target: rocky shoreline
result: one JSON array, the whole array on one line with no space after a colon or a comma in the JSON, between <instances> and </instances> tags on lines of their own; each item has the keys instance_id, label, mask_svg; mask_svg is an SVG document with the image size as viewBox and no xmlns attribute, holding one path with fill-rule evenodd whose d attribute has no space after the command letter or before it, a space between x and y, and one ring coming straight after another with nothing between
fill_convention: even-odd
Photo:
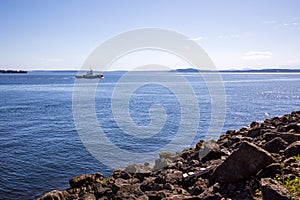
<instances>
[{"instance_id":1,"label":"rocky shoreline","mask_svg":"<svg viewBox=\"0 0 300 200\"><path fill-rule=\"evenodd\" d=\"M104 178L102 174L86 174L72 178L69 182L70 188L63 191L55 190L45 194L38 200L63 200L76 199L85 200L108 199L143 199L147 200L166 199L179 199L194 200L198 199L209 200L252 199L277 200L300 199L300 111L295 111L290 114L266 120L260 124L253 121L249 126L236 130L228 130L216 143L199 141L195 147L184 150L181 154L175 155L166 152L161 154L159 159L155 161L155 166L158 170L151 171L147 169L148 163L144 166L133 165L122 171L117 169L110 177ZM206 149L211 149L207 155L201 156ZM161 163L167 164L165 168L158 169Z\"/></svg>"}]
</instances>

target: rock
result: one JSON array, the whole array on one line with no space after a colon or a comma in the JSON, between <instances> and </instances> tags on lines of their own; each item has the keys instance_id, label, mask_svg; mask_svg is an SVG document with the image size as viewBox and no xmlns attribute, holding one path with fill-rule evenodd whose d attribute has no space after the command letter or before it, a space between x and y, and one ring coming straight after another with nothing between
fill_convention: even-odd
<instances>
[{"instance_id":1,"label":"rock","mask_svg":"<svg viewBox=\"0 0 300 200\"><path fill-rule=\"evenodd\" d=\"M144 170L142 167L137 164L132 164L128 166L124 169L125 174L126 173L145 173L149 172L148 170Z\"/></svg>"},{"instance_id":2,"label":"rock","mask_svg":"<svg viewBox=\"0 0 300 200\"><path fill-rule=\"evenodd\" d=\"M262 148L271 153L277 153L281 150L285 149L288 145L288 143L281 138L279 137L275 137L275 138L266 143L262 146Z\"/></svg>"},{"instance_id":3,"label":"rock","mask_svg":"<svg viewBox=\"0 0 300 200\"><path fill-rule=\"evenodd\" d=\"M80 196L79 200L96 200L96 198L94 194L88 193L83 194L82 196Z\"/></svg>"},{"instance_id":4,"label":"rock","mask_svg":"<svg viewBox=\"0 0 300 200\"><path fill-rule=\"evenodd\" d=\"M141 190L145 192L145 191L149 191L152 190L153 186L154 186L154 182L156 178L154 177L147 177L149 178L145 178L144 180L140 185Z\"/></svg>"},{"instance_id":5,"label":"rock","mask_svg":"<svg viewBox=\"0 0 300 200\"><path fill-rule=\"evenodd\" d=\"M263 169L258 172L256 176L259 178L273 177L277 176L275 175L280 173L281 165L278 163L274 163L270 165Z\"/></svg>"},{"instance_id":6,"label":"rock","mask_svg":"<svg viewBox=\"0 0 300 200\"><path fill-rule=\"evenodd\" d=\"M85 185L87 184L91 184L96 181L98 180L102 180L103 179L103 175L99 173L95 174L92 175L90 174L85 174L78 176L74 177L70 180L69 181L70 186L73 188L80 188L80 187Z\"/></svg>"},{"instance_id":7,"label":"rock","mask_svg":"<svg viewBox=\"0 0 300 200\"><path fill-rule=\"evenodd\" d=\"M93 187L94 192L96 197L99 198L105 196L109 196L109 194L112 194L112 189L108 187L102 187L102 185L97 183L98 184L94 184Z\"/></svg>"},{"instance_id":8,"label":"rock","mask_svg":"<svg viewBox=\"0 0 300 200\"><path fill-rule=\"evenodd\" d=\"M222 197L220 193L219 194L220 186L217 182L216 184L215 184L207 189L198 196L200 198L198 199L205 200L221 200Z\"/></svg>"},{"instance_id":9,"label":"rock","mask_svg":"<svg viewBox=\"0 0 300 200\"><path fill-rule=\"evenodd\" d=\"M172 184L168 183L166 183L163 187L164 189L173 191L175 188Z\"/></svg>"},{"instance_id":10,"label":"rock","mask_svg":"<svg viewBox=\"0 0 300 200\"><path fill-rule=\"evenodd\" d=\"M112 176L116 179L119 178L126 179L126 180L131 178L132 177L128 172L131 170L127 170L126 172L126 168L124 171L120 170L116 170L114 171Z\"/></svg>"},{"instance_id":11,"label":"rock","mask_svg":"<svg viewBox=\"0 0 300 200\"><path fill-rule=\"evenodd\" d=\"M181 171L172 169L165 169L165 170L158 174L155 180L156 183L162 184L167 183L176 184L180 184L182 181L183 177L183 173Z\"/></svg>"},{"instance_id":12,"label":"rock","mask_svg":"<svg viewBox=\"0 0 300 200\"><path fill-rule=\"evenodd\" d=\"M155 164L153 170L154 171L156 171L165 167L169 165L172 161L168 159L162 158L157 159L155 160Z\"/></svg>"},{"instance_id":13,"label":"rock","mask_svg":"<svg viewBox=\"0 0 300 200\"><path fill-rule=\"evenodd\" d=\"M181 183L183 177L183 173L181 171L175 170L173 171L172 169L171 173L166 174L165 179L166 182L169 183L173 184L177 184Z\"/></svg>"},{"instance_id":14,"label":"rock","mask_svg":"<svg viewBox=\"0 0 300 200\"><path fill-rule=\"evenodd\" d=\"M280 137L284 140L288 142L289 144L297 141L300 141L300 134L292 133L283 133L285 134L280 134Z\"/></svg>"},{"instance_id":15,"label":"rock","mask_svg":"<svg viewBox=\"0 0 300 200\"><path fill-rule=\"evenodd\" d=\"M199 151L199 160L202 160L200 161L205 162L209 160L216 159L220 159L222 155L222 153L219 146L216 142L212 141L211 142L205 143Z\"/></svg>"},{"instance_id":16,"label":"rock","mask_svg":"<svg viewBox=\"0 0 300 200\"><path fill-rule=\"evenodd\" d=\"M126 185L130 185L129 184L127 181L127 180L121 178L117 178L112 185L112 189L114 193L117 193L118 190Z\"/></svg>"},{"instance_id":17,"label":"rock","mask_svg":"<svg viewBox=\"0 0 300 200\"><path fill-rule=\"evenodd\" d=\"M191 195L198 195L205 191L207 189L208 181L204 179L200 178L199 178L196 183L192 186L190 187L189 191Z\"/></svg>"},{"instance_id":18,"label":"rock","mask_svg":"<svg viewBox=\"0 0 300 200\"><path fill-rule=\"evenodd\" d=\"M71 197L69 193L65 191L54 190L52 191L51 191L42 196L42 197L36 199L39 200L67 200Z\"/></svg>"},{"instance_id":19,"label":"rock","mask_svg":"<svg viewBox=\"0 0 300 200\"><path fill-rule=\"evenodd\" d=\"M300 141L297 141L293 143L288 146L285 150L284 154L286 157L290 157L300 155Z\"/></svg>"},{"instance_id":20,"label":"rock","mask_svg":"<svg viewBox=\"0 0 300 200\"><path fill-rule=\"evenodd\" d=\"M166 196L167 196L165 192L159 191L146 191L145 193L149 199L150 200L160 200L164 198L166 198Z\"/></svg>"},{"instance_id":21,"label":"rock","mask_svg":"<svg viewBox=\"0 0 300 200\"><path fill-rule=\"evenodd\" d=\"M275 138L275 137L279 137L282 138L282 139L290 144L296 141L299 141L300 139L300 134L294 133L286 133L272 132L268 132L263 135L263 139L266 139L264 140L269 141Z\"/></svg>"},{"instance_id":22,"label":"rock","mask_svg":"<svg viewBox=\"0 0 300 200\"><path fill-rule=\"evenodd\" d=\"M249 129L247 136L248 137L254 138L260 135L261 131L261 129L259 128L254 128L250 130Z\"/></svg>"},{"instance_id":23,"label":"rock","mask_svg":"<svg viewBox=\"0 0 300 200\"><path fill-rule=\"evenodd\" d=\"M141 190L139 186L139 184L127 185L128 184L124 185L118 190L118 191L115 196L116 199L134 199L136 197L143 196L144 194Z\"/></svg>"},{"instance_id":24,"label":"rock","mask_svg":"<svg viewBox=\"0 0 300 200\"><path fill-rule=\"evenodd\" d=\"M259 125L259 123L255 121L253 121L250 125L251 128L258 127Z\"/></svg>"},{"instance_id":25,"label":"rock","mask_svg":"<svg viewBox=\"0 0 300 200\"><path fill-rule=\"evenodd\" d=\"M289 157L288 159L284 160L284 164L287 165L291 164L292 163L296 162L296 159L293 157Z\"/></svg>"},{"instance_id":26,"label":"rock","mask_svg":"<svg viewBox=\"0 0 300 200\"><path fill-rule=\"evenodd\" d=\"M276 181L270 178L263 178L260 183L261 185L262 196L263 200L284 200L288 200L292 197L289 196L288 190L279 183Z\"/></svg>"},{"instance_id":27,"label":"rock","mask_svg":"<svg viewBox=\"0 0 300 200\"><path fill-rule=\"evenodd\" d=\"M253 144L247 142L243 142L240 146L238 150L233 152L222 164L217 167L213 173L212 178L213 181L223 183L232 183L247 179L252 175L254 175L259 171L274 162L274 158L268 152L257 146Z\"/></svg>"},{"instance_id":28,"label":"rock","mask_svg":"<svg viewBox=\"0 0 300 200\"><path fill-rule=\"evenodd\" d=\"M287 125L286 126L286 130L287 128L286 132L290 131L291 130L292 130L297 133L300 133L300 123L296 122L292 122L294 123L291 123Z\"/></svg>"}]
</instances>

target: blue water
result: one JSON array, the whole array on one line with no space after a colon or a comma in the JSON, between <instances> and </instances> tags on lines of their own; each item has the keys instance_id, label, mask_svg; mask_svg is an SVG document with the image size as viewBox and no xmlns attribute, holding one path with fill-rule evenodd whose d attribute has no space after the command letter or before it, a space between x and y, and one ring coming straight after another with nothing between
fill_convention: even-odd
<instances>
[{"instance_id":1,"label":"blue water","mask_svg":"<svg viewBox=\"0 0 300 200\"><path fill-rule=\"evenodd\" d=\"M44 193L53 189L64 189L68 187L68 181L71 177L85 173L101 172L107 175L113 170L92 156L81 141L76 128L72 110L72 102L75 72L66 72L34 71L27 74L0 74L0 199L33 199ZM95 112L99 123L109 139L120 148L135 152L141 152L157 150L172 140L180 127L178 123L182 118L182 111L178 96L183 95L185 102L191 98L190 94L181 88L183 83L171 78L173 73L163 73L161 77L167 77L178 90L180 94L174 92L164 85L152 83L144 84L133 92L127 105L120 105L119 110L128 109L127 113L133 122L139 126L147 126L153 122L151 128L159 133L152 136L150 142L142 137L134 137L135 130L131 128L132 134L121 134L128 123L128 117L119 116L122 121L117 123L111 110L112 99L118 102L122 102L122 89L113 99L114 91L124 73L120 72L107 72L95 91ZM244 74L234 73L230 74L222 74L226 95L226 115L225 122L222 132L231 129L238 129L254 120L260 121L266 118L289 113L295 110L300 110L300 74L295 73L289 74ZM196 95L200 112L199 127L194 142L202 138L208 128L212 118L211 114L212 104L209 90L202 78L190 73L182 75L188 80ZM145 82L144 72L135 74L126 84L130 85ZM194 112L193 108L186 105L189 112ZM154 106L159 104L164 110ZM186 123L196 120L191 118ZM85 102L84 95L81 100ZM151 114L148 109L153 109ZM120 124L124 129L119 128Z\"/></svg>"}]
</instances>

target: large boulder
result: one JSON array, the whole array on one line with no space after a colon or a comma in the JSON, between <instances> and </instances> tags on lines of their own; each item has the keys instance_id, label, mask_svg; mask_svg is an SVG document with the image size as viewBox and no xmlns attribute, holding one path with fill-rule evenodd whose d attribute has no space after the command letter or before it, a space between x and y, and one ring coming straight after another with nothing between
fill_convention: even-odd
<instances>
[{"instance_id":1,"label":"large boulder","mask_svg":"<svg viewBox=\"0 0 300 200\"><path fill-rule=\"evenodd\" d=\"M279 183L276 181L270 178L263 178L260 183L261 185L262 196L263 200L284 200L288 200L292 197L289 196L288 190Z\"/></svg>"},{"instance_id":2,"label":"large boulder","mask_svg":"<svg viewBox=\"0 0 300 200\"><path fill-rule=\"evenodd\" d=\"M254 175L262 169L274 162L274 158L270 155L270 153L255 145L248 142L243 142L240 146L238 150L234 151L222 164L217 167L213 173L212 177L212 181L216 182L225 183L232 183L247 179L251 176Z\"/></svg>"}]
</instances>

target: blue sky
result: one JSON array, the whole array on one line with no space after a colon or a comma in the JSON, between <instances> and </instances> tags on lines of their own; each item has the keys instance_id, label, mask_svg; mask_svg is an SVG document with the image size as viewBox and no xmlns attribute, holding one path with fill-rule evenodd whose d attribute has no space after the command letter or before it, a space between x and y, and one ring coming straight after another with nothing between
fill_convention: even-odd
<instances>
[{"instance_id":1,"label":"blue sky","mask_svg":"<svg viewBox=\"0 0 300 200\"><path fill-rule=\"evenodd\" d=\"M246 1L236 0L213 0L209 1L195 0L113 0L109 1L73 0L0 0L0 69L79 69L89 54L99 45L106 40L117 34L137 28L150 27L159 27L177 31L195 40L208 54L219 69L264 68L300 68L300 0L258 0Z\"/></svg>"}]
</instances>

